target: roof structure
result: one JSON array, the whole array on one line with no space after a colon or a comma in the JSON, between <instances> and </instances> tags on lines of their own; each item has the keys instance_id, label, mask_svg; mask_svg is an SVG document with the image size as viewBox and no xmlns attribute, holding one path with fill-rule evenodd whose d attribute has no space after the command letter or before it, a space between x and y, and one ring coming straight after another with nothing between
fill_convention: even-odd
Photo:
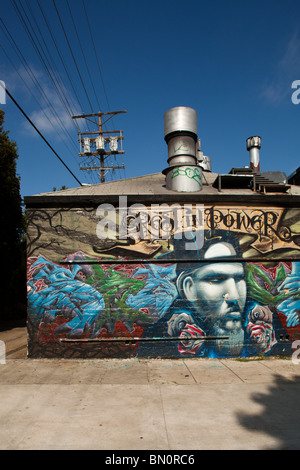
<instances>
[{"instance_id":1,"label":"roof structure","mask_svg":"<svg viewBox=\"0 0 300 470\"><path fill-rule=\"evenodd\" d=\"M223 202L236 201L237 195L239 200L244 199L268 203L285 202L295 198L300 201L300 187L276 182L274 177L270 180L264 177L263 173L255 174L255 178L261 177L265 183L265 188L258 184L253 188L253 176L248 172L235 174L231 172L225 175L203 171L203 185L201 191L193 192L179 192L166 188L165 177L161 172L142 176L123 179L110 182L88 185L67 189L39 194L25 197L25 204L30 206L37 204L60 204L81 202L104 201L112 202L121 196L127 196L133 202L139 202L156 201L160 202L174 200L190 201L195 199L201 202ZM269 183L268 191L264 190Z\"/></svg>"}]
</instances>

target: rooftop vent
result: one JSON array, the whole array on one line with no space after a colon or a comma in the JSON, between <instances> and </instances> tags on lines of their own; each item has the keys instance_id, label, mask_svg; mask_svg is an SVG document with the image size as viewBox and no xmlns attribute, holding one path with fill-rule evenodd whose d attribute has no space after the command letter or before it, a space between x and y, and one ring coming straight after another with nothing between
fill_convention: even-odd
<instances>
[{"instance_id":1,"label":"rooftop vent","mask_svg":"<svg viewBox=\"0 0 300 470\"><path fill-rule=\"evenodd\" d=\"M182 106L173 108L167 111L164 116L164 137L168 147L168 161L169 167L162 171L166 176L166 188L181 192L194 192L202 189L202 170L198 164L196 155L197 135L197 114L195 110L191 108Z\"/></svg>"},{"instance_id":2,"label":"rooftop vent","mask_svg":"<svg viewBox=\"0 0 300 470\"><path fill-rule=\"evenodd\" d=\"M251 136L253 137L249 137L246 141L247 149L249 151L250 155L250 168L254 171L260 172L260 165L259 150L261 147L261 138L258 136Z\"/></svg>"},{"instance_id":3,"label":"rooftop vent","mask_svg":"<svg viewBox=\"0 0 300 470\"><path fill-rule=\"evenodd\" d=\"M202 140L198 139L196 145L196 157L198 165L202 168L203 171L207 171L211 172L211 161L210 157L204 155L202 151L201 150L201 141Z\"/></svg>"}]
</instances>

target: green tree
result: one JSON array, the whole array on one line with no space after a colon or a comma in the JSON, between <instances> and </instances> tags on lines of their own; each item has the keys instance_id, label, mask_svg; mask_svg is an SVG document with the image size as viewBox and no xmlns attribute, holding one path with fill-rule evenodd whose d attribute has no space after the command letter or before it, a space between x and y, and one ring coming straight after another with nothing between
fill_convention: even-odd
<instances>
[{"instance_id":1,"label":"green tree","mask_svg":"<svg viewBox=\"0 0 300 470\"><path fill-rule=\"evenodd\" d=\"M16 163L18 158L17 147L16 143L10 140L9 136L9 132L4 130L4 111L0 109L0 199L1 203L0 220L0 236L2 275L1 289L0 320L9 321L26 317L26 279L25 228L25 217L22 210L22 200L20 194L20 179L16 173Z\"/></svg>"}]
</instances>

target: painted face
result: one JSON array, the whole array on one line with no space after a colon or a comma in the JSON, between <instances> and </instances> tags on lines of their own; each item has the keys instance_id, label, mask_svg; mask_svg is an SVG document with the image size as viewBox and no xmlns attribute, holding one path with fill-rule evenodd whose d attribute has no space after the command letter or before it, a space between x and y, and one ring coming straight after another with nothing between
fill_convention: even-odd
<instances>
[{"instance_id":1,"label":"painted face","mask_svg":"<svg viewBox=\"0 0 300 470\"><path fill-rule=\"evenodd\" d=\"M186 276L183 282L183 290L186 297L196 309L196 315L203 326L207 334L217 336L231 336L226 345L230 348L237 354L242 347L244 335L242 324L242 316L246 301L246 283L244 277L244 269L242 263L232 262L215 262L210 264L206 264L194 271L190 276ZM222 256L225 257L234 254L233 246L218 243L208 249L205 256L207 260Z\"/></svg>"}]
</instances>

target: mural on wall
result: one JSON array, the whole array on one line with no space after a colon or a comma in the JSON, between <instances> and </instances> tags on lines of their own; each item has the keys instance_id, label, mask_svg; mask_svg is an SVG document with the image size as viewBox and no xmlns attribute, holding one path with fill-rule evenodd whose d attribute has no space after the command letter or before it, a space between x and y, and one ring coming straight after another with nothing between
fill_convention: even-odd
<instances>
[{"instance_id":1,"label":"mural on wall","mask_svg":"<svg viewBox=\"0 0 300 470\"><path fill-rule=\"evenodd\" d=\"M169 238L149 239L145 229L143 239L134 237L130 242L111 237L107 241L95 236L97 220L93 209L55 211L38 210L30 212L28 271L28 308L29 356L102 357L244 357L267 355L289 355L292 351L292 342L300 337L300 225L299 211L278 209L224 208L209 207L204 210L204 228L200 245L192 248L193 236L178 238L172 232ZM151 220L144 217L145 228L151 224ZM191 249L186 249L187 238Z\"/></svg>"}]
</instances>

